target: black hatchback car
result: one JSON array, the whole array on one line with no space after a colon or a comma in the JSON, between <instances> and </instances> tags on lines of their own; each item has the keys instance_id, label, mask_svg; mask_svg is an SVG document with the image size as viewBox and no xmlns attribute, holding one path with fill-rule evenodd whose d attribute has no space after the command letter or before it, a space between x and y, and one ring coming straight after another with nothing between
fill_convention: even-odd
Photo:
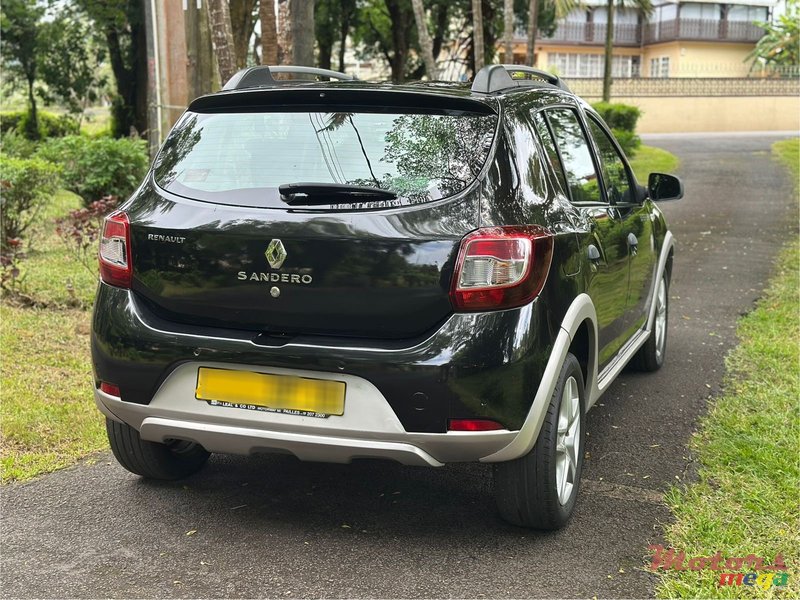
<instances>
[{"instance_id":1,"label":"black hatchback car","mask_svg":"<svg viewBox=\"0 0 800 600\"><path fill-rule=\"evenodd\" d=\"M495 65L480 70L473 83L370 84L337 73L299 67L255 67L238 72L221 92L196 99L170 133L144 182L120 210L107 218L100 245L101 276L93 320L92 347L97 404L106 417L111 448L123 467L146 478L175 479L198 471L212 453L286 452L303 460L337 462L374 457L427 467L462 461L493 463L499 513L511 523L545 529L562 527L573 510L582 467L585 414L630 360L646 371L658 369L664 361L673 238L655 201L680 198L682 184L670 175L652 174L647 188L638 185L625 156L599 116L553 75L524 67ZM338 82L272 78L277 71L324 76Z\"/></svg>"}]
</instances>

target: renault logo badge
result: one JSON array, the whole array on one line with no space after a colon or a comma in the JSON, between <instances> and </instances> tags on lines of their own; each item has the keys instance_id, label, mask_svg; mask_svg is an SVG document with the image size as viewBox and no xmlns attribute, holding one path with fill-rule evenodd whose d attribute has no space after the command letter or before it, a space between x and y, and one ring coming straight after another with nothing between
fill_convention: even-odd
<instances>
[{"instance_id":1,"label":"renault logo badge","mask_svg":"<svg viewBox=\"0 0 800 600\"><path fill-rule=\"evenodd\" d=\"M279 269L282 265L287 257L287 253L283 244L280 239L272 239L267 248L265 254L267 260L270 266L274 269Z\"/></svg>"}]
</instances>

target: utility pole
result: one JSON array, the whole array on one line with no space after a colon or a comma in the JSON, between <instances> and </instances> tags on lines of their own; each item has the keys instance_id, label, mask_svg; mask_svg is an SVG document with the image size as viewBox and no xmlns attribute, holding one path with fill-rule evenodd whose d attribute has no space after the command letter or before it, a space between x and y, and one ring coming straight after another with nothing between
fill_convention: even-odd
<instances>
[{"instance_id":1,"label":"utility pole","mask_svg":"<svg viewBox=\"0 0 800 600\"><path fill-rule=\"evenodd\" d=\"M148 100L147 123L147 134L149 155L152 160L157 153L161 143L160 128L160 76L158 56L158 35L155 11L153 0L144 0L147 66L147 96Z\"/></svg>"}]
</instances>

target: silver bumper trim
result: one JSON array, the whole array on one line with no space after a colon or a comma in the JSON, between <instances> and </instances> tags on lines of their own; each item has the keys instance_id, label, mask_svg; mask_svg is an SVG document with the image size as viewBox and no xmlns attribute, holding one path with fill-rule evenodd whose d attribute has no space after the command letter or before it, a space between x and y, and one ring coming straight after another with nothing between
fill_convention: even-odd
<instances>
[{"instance_id":1,"label":"silver bumper trim","mask_svg":"<svg viewBox=\"0 0 800 600\"><path fill-rule=\"evenodd\" d=\"M142 423L140 433L143 439L160 442L175 438L193 441L200 444L208 451L248 455L261 452L291 453L301 460L335 463L347 463L360 458L377 458L393 460L406 465L439 467L444 465L422 449L407 443L388 442L271 431L231 426L183 421L148 416Z\"/></svg>"}]
</instances>

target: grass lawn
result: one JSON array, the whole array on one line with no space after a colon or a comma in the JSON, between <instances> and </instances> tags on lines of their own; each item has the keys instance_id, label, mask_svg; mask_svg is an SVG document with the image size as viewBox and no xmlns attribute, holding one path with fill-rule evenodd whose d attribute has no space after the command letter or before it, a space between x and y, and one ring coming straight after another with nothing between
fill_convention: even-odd
<instances>
[{"instance_id":1,"label":"grass lawn","mask_svg":"<svg viewBox=\"0 0 800 600\"><path fill-rule=\"evenodd\" d=\"M82 265L55 233L54 219L81 205L79 198L68 192L60 192L40 215L31 235L33 249L22 263L25 296L42 308L32 308L4 299L0 306L0 389L2 396L0 407L0 481L23 480L71 464L92 452L106 447L103 419L94 406L89 348L89 311L96 285L97 276Z\"/></svg>"},{"instance_id":2,"label":"grass lawn","mask_svg":"<svg viewBox=\"0 0 800 600\"><path fill-rule=\"evenodd\" d=\"M647 185L648 177L650 173L655 172L665 173L669 174L673 173L679 164L678 158L674 155L662 149L650 146L642 145L638 150L635 156L631 161L631 166L639 183L643 185Z\"/></svg>"},{"instance_id":3,"label":"grass lawn","mask_svg":"<svg viewBox=\"0 0 800 600\"><path fill-rule=\"evenodd\" d=\"M766 591L756 587L718 586L719 573L712 571L666 572L657 591L662 598L727 597L800 597L800 377L800 275L800 243L796 240L781 253L774 277L765 295L754 311L740 321L738 329L740 344L727 358L728 376L725 395L714 402L691 443L699 463L699 480L687 488L671 490L666 498L677 520L665 530L668 544L689 556L710 556L719 550L725 557L745 557L751 553L771 561L777 553L782 553L789 570L788 588ZM799 140L790 140L773 146L775 155L792 168L795 178L800 177Z\"/></svg>"}]
</instances>

